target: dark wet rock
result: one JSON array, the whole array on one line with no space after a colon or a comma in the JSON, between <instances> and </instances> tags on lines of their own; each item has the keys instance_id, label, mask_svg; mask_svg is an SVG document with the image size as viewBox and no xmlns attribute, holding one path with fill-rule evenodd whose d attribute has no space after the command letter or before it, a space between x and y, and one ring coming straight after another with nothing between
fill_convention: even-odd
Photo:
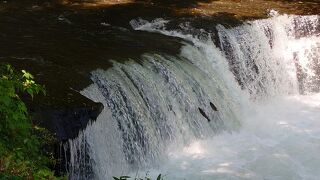
<instances>
[{"instance_id":1,"label":"dark wet rock","mask_svg":"<svg viewBox=\"0 0 320 180\"><path fill-rule=\"evenodd\" d=\"M306 21L303 19L296 17L294 20L294 26L293 33L296 39L297 38L301 38L311 36L317 35L315 36L320 36L320 23L317 23L316 27L312 22L308 21ZM320 19L320 17L318 17L318 22ZM303 24L303 26L300 25Z\"/></svg>"},{"instance_id":2,"label":"dark wet rock","mask_svg":"<svg viewBox=\"0 0 320 180\"><path fill-rule=\"evenodd\" d=\"M211 102L210 103L210 107L211 107L213 111L218 111L217 107Z\"/></svg>"},{"instance_id":3,"label":"dark wet rock","mask_svg":"<svg viewBox=\"0 0 320 180\"><path fill-rule=\"evenodd\" d=\"M201 115L207 119L209 123L211 121L204 111L203 109L199 108L198 109Z\"/></svg>"},{"instance_id":4,"label":"dark wet rock","mask_svg":"<svg viewBox=\"0 0 320 180\"><path fill-rule=\"evenodd\" d=\"M37 121L43 126L47 128L51 131L55 133L56 137L61 141L65 141L77 137L79 132L87 126L90 121L94 121L103 109L103 105L99 103L92 102L89 100L84 100L85 103L79 104L78 106L70 107L61 107L57 108L47 107L42 107L35 109L31 112L35 121Z\"/></svg>"}]
</instances>

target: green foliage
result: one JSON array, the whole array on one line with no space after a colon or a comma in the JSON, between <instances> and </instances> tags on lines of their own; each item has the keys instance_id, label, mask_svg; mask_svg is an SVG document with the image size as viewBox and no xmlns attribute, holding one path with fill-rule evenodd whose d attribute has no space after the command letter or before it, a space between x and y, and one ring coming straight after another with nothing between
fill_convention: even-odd
<instances>
[{"instance_id":1,"label":"green foliage","mask_svg":"<svg viewBox=\"0 0 320 180\"><path fill-rule=\"evenodd\" d=\"M31 121L27 111L27 107L20 97L22 94L26 94L32 97L37 94L41 93L46 94L43 86L36 84L32 75L24 70L17 72L9 65L0 65L0 135L1 133L0 142L0 179L56 179L52 171L46 166L51 163L52 159L45 154L41 149L41 148L50 135L41 128L34 125Z\"/></svg>"},{"instance_id":2,"label":"green foliage","mask_svg":"<svg viewBox=\"0 0 320 180\"><path fill-rule=\"evenodd\" d=\"M113 180L129 180L132 178L129 176L122 176L118 177L113 177ZM149 176L148 178L148 173L145 178L138 178L136 177L132 179L134 180L152 180ZM161 174L159 174L156 179L157 180L164 180Z\"/></svg>"},{"instance_id":3,"label":"green foliage","mask_svg":"<svg viewBox=\"0 0 320 180\"><path fill-rule=\"evenodd\" d=\"M23 70L21 73L15 72L13 68L9 65L2 65L0 68L0 123L0 132L2 136L2 141L8 145L14 145L14 146L22 144L30 148L33 148L29 146L31 145L37 144L36 140L30 135L32 125L29 119L26 106L20 98L18 94L26 93L33 97L34 94L38 94L40 92L45 93L44 88L40 85L36 84L31 74ZM11 142L14 141L14 144Z\"/></svg>"}]
</instances>

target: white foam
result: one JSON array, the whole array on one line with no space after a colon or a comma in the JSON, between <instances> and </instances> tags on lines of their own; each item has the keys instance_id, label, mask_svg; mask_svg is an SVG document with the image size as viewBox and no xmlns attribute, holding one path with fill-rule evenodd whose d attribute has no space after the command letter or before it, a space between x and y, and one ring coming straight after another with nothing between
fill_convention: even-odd
<instances>
[{"instance_id":1,"label":"white foam","mask_svg":"<svg viewBox=\"0 0 320 180\"><path fill-rule=\"evenodd\" d=\"M154 177L158 173L164 174L166 179L174 179L178 180L187 179L248 179L277 179L281 180L286 179L302 179L315 180L319 178L320 174L320 159L319 155L320 151L320 94L304 96L298 95L274 100L264 105L256 105L252 114L248 114L240 131L241 132L230 134L221 134L206 140L201 140L195 141L183 149L171 152L169 161L159 169L151 173Z\"/></svg>"}]
</instances>

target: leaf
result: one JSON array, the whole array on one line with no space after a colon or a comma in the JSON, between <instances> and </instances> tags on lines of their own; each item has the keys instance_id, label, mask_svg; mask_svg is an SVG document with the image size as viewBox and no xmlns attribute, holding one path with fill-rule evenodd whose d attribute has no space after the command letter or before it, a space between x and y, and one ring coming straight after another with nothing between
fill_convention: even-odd
<instances>
[{"instance_id":1,"label":"leaf","mask_svg":"<svg viewBox=\"0 0 320 180\"><path fill-rule=\"evenodd\" d=\"M161 180L162 178L161 179L161 174L159 174L156 180Z\"/></svg>"},{"instance_id":2,"label":"leaf","mask_svg":"<svg viewBox=\"0 0 320 180\"><path fill-rule=\"evenodd\" d=\"M28 72L27 72L24 70L22 70L23 76L24 77L27 79L33 79L34 78L33 75Z\"/></svg>"},{"instance_id":3,"label":"leaf","mask_svg":"<svg viewBox=\"0 0 320 180\"><path fill-rule=\"evenodd\" d=\"M33 98L33 93L34 95L33 89L28 88L27 90L26 90L29 95Z\"/></svg>"},{"instance_id":4,"label":"leaf","mask_svg":"<svg viewBox=\"0 0 320 180\"><path fill-rule=\"evenodd\" d=\"M130 178L130 176L122 176L121 175L120 180L126 180Z\"/></svg>"},{"instance_id":5,"label":"leaf","mask_svg":"<svg viewBox=\"0 0 320 180\"><path fill-rule=\"evenodd\" d=\"M120 180L120 178L114 177L112 178L115 180Z\"/></svg>"}]
</instances>

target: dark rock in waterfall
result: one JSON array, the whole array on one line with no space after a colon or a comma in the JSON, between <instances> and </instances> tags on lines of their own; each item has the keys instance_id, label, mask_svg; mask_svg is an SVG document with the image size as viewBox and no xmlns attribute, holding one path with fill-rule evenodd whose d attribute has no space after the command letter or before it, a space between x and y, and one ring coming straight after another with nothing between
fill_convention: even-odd
<instances>
[{"instance_id":1,"label":"dark rock in waterfall","mask_svg":"<svg viewBox=\"0 0 320 180\"><path fill-rule=\"evenodd\" d=\"M210 101L210 105L213 111L218 111L217 107L211 102Z\"/></svg>"},{"instance_id":2,"label":"dark rock in waterfall","mask_svg":"<svg viewBox=\"0 0 320 180\"><path fill-rule=\"evenodd\" d=\"M100 103L90 102L90 100L86 101L88 102L82 105L71 107L61 107L57 108L47 107L43 107L32 112L34 120L40 122L42 126L46 127L51 131L55 133L56 137L61 141L65 141L68 139L72 139L77 137L79 132L86 127L88 123L92 120L96 120L96 119L102 110L104 106Z\"/></svg>"},{"instance_id":3,"label":"dark rock in waterfall","mask_svg":"<svg viewBox=\"0 0 320 180\"><path fill-rule=\"evenodd\" d=\"M200 113L202 113L200 114L208 120L209 123L211 121L204 111L203 109L199 108L198 108Z\"/></svg>"},{"instance_id":4,"label":"dark rock in waterfall","mask_svg":"<svg viewBox=\"0 0 320 180\"><path fill-rule=\"evenodd\" d=\"M58 175L62 175L66 173L70 159L69 150L66 150L67 146L63 146L62 143L66 142L69 138L70 139L76 138L81 130L85 129L90 121L94 121L102 111L103 107L102 103L96 103L76 92L74 96L75 97L77 105L73 103L69 104L61 104L58 106L55 105L41 104L41 106L35 106L34 103L29 100L26 101L30 109L30 113L34 122L39 125L46 128L52 132L59 141L56 141L52 146L54 152L53 156L60 161L55 164L53 168ZM92 172L89 166L85 166L80 168L83 169L83 173L91 176ZM87 158L87 150L85 150L83 157ZM83 145L87 145L84 142Z\"/></svg>"}]
</instances>

